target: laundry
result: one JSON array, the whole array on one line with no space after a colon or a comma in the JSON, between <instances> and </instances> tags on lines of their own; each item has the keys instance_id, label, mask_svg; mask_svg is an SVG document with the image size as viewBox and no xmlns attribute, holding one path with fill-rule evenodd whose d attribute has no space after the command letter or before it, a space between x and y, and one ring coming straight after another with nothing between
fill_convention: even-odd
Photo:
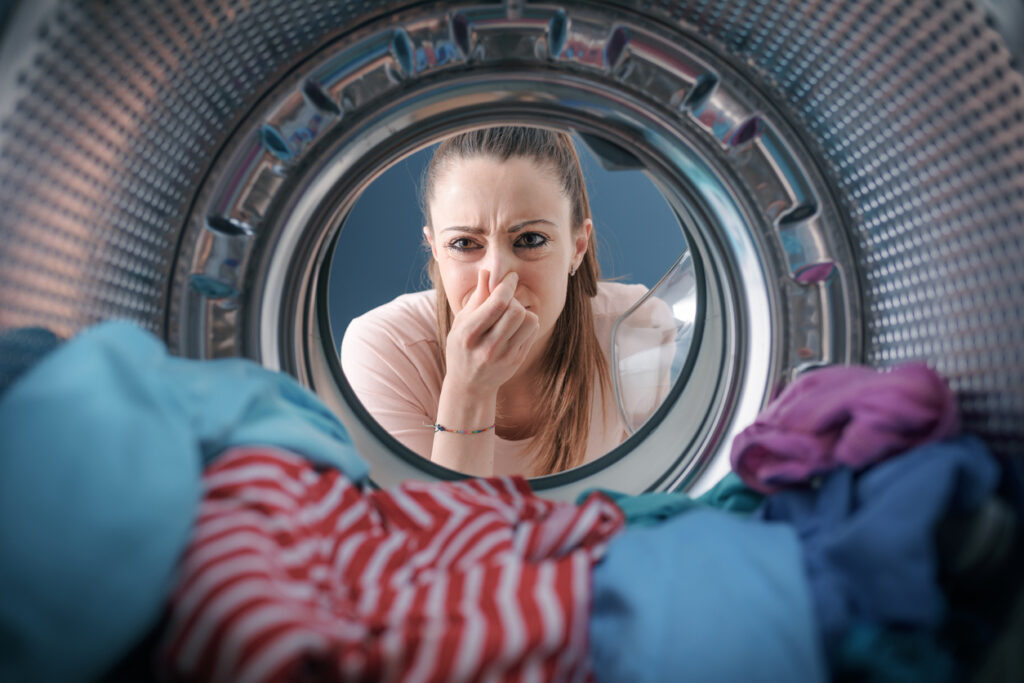
<instances>
[{"instance_id":1,"label":"laundry","mask_svg":"<svg viewBox=\"0 0 1024 683\"><path fill-rule=\"evenodd\" d=\"M954 436L959 432L959 417L954 396L942 377L922 363L911 363L886 371L858 366L834 366L818 369L803 375L790 385L745 429L732 441L731 468L751 487L764 493L776 492L789 484L802 482L841 466L861 468L918 445Z\"/></svg>"},{"instance_id":2,"label":"laundry","mask_svg":"<svg viewBox=\"0 0 1024 683\"><path fill-rule=\"evenodd\" d=\"M20 376L61 343L60 339L49 329L37 328L16 328L0 332L0 396Z\"/></svg>"},{"instance_id":3,"label":"laundry","mask_svg":"<svg viewBox=\"0 0 1024 683\"><path fill-rule=\"evenodd\" d=\"M939 628L945 615L946 604L938 580L936 529L946 514L976 510L995 492L1000 469L981 441L974 436L962 436L957 439L923 445L859 473L843 466L824 476L820 486L789 490L769 496L756 514L760 519L789 523L799 535L804 562L817 617L828 652L835 653L843 637L855 623L864 623L926 630Z\"/></svg>"},{"instance_id":4,"label":"laundry","mask_svg":"<svg viewBox=\"0 0 1024 683\"><path fill-rule=\"evenodd\" d=\"M765 522L702 506L653 526L631 526L610 542L607 554L594 570L594 601L591 622L591 658L598 683L682 681L720 682L747 681L795 681L810 682L826 680L826 670L797 534L790 525Z\"/></svg>"},{"instance_id":5,"label":"laundry","mask_svg":"<svg viewBox=\"0 0 1024 683\"><path fill-rule=\"evenodd\" d=\"M702 495L694 498L683 492L651 492L633 495L606 489L592 489L585 491L577 497L577 503L581 503L593 492L597 491L609 497L623 512L627 526L650 526L659 524L680 514L705 507L710 507L745 514L753 513L760 505L765 496L746 486L735 473L730 472L711 489Z\"/></svg>"},{"instance_id":6,"label":"laundry","mask_svg":"<svg viewBox=\"0 0 1024 683\"><path fill-rule=\"evenodd\" d=\"M741 514L751 514L760 506L764 496L751 488L734 472L730 472L724 477L707 492L697 497L698 501L711 507Z\"/></svg>"},{"instance_id":7,"label":"laundry","mask_svg":"<svg viewBox=\"0 0 1024 683\"><path fill-rule=\"evenodd\" d=\"M92 681L119 658L156 623L167 596L178 557L186 546L199 501L202 467L232 445L254 443L288 448L322 465L338 468L352 481L364 481L368 468L352 447L341 424L320 401L291 378L242 359L201 362L170 357L159 340L130 323L112 322L98 325L59 345L54 336L30 332L34 348L44 350L24 358L11 385L0 397L0 583L4 597L0 605L0 680Z\"/></svg>"},{"instance_id":8,"label":"laundry","mask_svg":"<svg viewBox=\"0 0 1024 683\"><path fill-rule=\"evenodd\" d=\"M731 475L696 500L682 494L592 495L574 505L538 499L519 478L407 484L392 491L366 492L367 466L353 449L342 426L319 400L288 377L241 359L199 362L169 357L159 340L127 323L106 323L64 342L48 335L13 340L25 349L0 402L0 600L0 679L83 681L99 677L154 625L175 590L161 661L177 675L209 680L272 680L284 671L372 678L391 676L443 680L492 674L517 678L597 675L598 680L822 680L831 665L872 673L862 653L889 643L888 672L913 672L945 612L936 581L934 530L949 511L972 511L994 491L998 469L977 438L935 442L862 468L836 465L813 485L764 496Z\"/></svg>"},{"instance_id":9,"label":"laundry","mask_svg":"<svg viewBox=\"0 0 1024 683\"><path fill-rule=\"evenodd\" d=\"M408 483L393 490L366 493L337 470L319 470L303 459L272 448L235 448L214 463L204 474L204 498L192 540L184 556L165 640L164 664L171 674L192 680L245 682L299 680L312 673L325 680L582 680L587 674L588 628L592 566L622 524L622 514L604 497L596 493L580 506L535 497L523 478L480 479L451 483Z\"/></svg>"},{"instance_id":10,"label":"laundry","mask_svg":"<svg viewBox=\"0 0 1024 683\"><path fill-rule=\"evenodd\" d=\"M949 683L956 680L956 664L949 652L940 645L937 635L933 630L884 627L869 622L855 622L845 633L837 649L832 666L833 680L869 681L875 683Z\"/></svg>"}]
</instances>

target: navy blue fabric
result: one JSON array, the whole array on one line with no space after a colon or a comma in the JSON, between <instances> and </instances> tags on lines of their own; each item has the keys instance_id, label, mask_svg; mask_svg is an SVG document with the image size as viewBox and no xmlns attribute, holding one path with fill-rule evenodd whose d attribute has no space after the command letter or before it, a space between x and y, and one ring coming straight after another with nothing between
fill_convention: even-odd
<instances>
[{"instance_id":1,"label":"navy blue fabric","mask_svg":"<svg viewBox=\"0 0 1024 683\"><path fill-rule=\"evenodd\" d=\"M860 622L928 629L938 628L945 614L945 602L939 585L935 533L938 524L948 512L968 512L976 509L996 490L999 468L983 443L971 435L952 440L924 445L880 463L860 473L842 467L823 477L820 486L783 491L768 498L756 514L763 520L791 523L799 535L818 619L829 651L834 651L851 625Z\"/></svg>"},{"instance_id":2,"label":"navy blue fabric","mask_svg":"<svg viewBox=\"0 0 1024 683\"><path fill-rule=\"evenodd\" d=\"M0 400L0 681L86 681L99 676L152 627L161 612L179 555L185 547L200 497L200 469L228 446L246 444L279 446L345 472L354 482L365 479L368 467L356 454L342 425L319 400L289 377L244 360L192 361L170 357L159 340L129 323L100 324L56 348L18 378Z\"/></svg>"},{"instance_id":3,"label":"navy blue fabric","mask_svg":"<svg viewBox=\"0 0 1024 683\"><path fill-rule=\"evenodd\" d=\"M0 332L0 396L20 376L61 343L60 338L48 329L35 327L36 328L18 328Z\"/></svg>"},{"instance_id":4,"label":"navy blue fabric","mask_svg":"<svg viewBox=\"0 0 1024 683\"><path fill-rule=\"evenodd\" d=\"M709 508L693 508L656 526L630 526L610 542L607 555L593 570L594 599L590 625L591 663L599 683L623 681L633 683L672 681L731 682L824 681L825 665L802 563L802 552L794 530L787 525L768 523Z\"/></svg>"}]
</instances>

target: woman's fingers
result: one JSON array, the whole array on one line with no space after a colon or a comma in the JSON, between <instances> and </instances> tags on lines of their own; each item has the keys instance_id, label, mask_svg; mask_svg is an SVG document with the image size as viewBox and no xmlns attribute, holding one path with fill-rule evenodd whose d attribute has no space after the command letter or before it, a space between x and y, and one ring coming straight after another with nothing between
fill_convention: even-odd
<instances>
[{"instance_id":1,"label":"woman's fingers","mask_svg":"<svg viewBox=\"0 0 1024 683\"><path fill-rule=\"evenodd\" d=\"M524 317L521 323L508 340L507 345L508 353L520 356L520 362L535 340L540 328L539 319L535 313L524 310Z\"/></svg>"},{"instance_id":2,"label":"woman's fingers","mask_svg":"<svg viewBox=\"0 0 1024 683\"><path fill-rule=\"evenodd\" d=\"M507 342L521 326L527 314L525 307L514 298L508 305L505 311L483 337L483 342L493 344L501 355L508 348Z\"/></svg>"},{"instance_id":3,"label":"woman's fingers","mask_svg":"<svg viewBox=\"0 0 1024 683\"><path fill-rule=\"evenodd\" d=\"M462 323L465 327L468 344L473 345L479 342L502 317L506 312L513 299L518 282L518 276L514 273L509 273L480 305L474 310L468 308L459 313L461 317L465 313ZM486 280L482 287L487 288Z\"/></svg>"},{"instance_id":4,"label":"woman's fingers","mask_svg":"<svg viewBox=\"0 0 1024 683\"><path fill-rule=\"evenodd\" d=\"M478 295L490 285L485 271L481 271L477 283L477 291L467 299L467 304L456 316L447 342L446 353L447 366L446 383L451 378L473 388L491 387L495 390L512 376L522 363L529 348L539 331L539 318L514 297L518 283L518 275L510 273L477 305Z\"/></svg>"}]
</instances>

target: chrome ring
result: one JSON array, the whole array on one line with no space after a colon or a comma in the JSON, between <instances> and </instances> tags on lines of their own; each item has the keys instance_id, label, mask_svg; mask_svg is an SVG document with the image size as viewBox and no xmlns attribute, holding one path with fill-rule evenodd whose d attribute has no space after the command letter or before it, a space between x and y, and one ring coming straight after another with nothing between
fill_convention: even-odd
<instances>
[{"instance_id":1,"label":"chrome ring","mask_svg":"<svg viewBox=\"0 0 1024 683\"><path fill-rule=\"evenodd\" d=\"M771 388L804 368L858 357L858 303L850 278L855 271L838 213L808 154L777 112L733 69L696 45L678 45L656 25L625 15L548 8L498 16L491 10L413 11L398 25L370 26L335 50L324 49L287 80L248 119L194 212L171 291L179 304L169 329L181 352L201 357L246 354L293 373L319 393L341 416L372 464L374 480L384 486L423 476L447 476L356 417L327 339L316 302L328 247L361 189L395 160L457 129L504 120L566 126L626 149L648 168L683 221L686 239L707 274L699 350L687 380L651 426L608 456L579 471L537 479L534 486L568 497L604 479L628 490L702 488L723 476L730 437L754 418Z\"/></svg>"}]
</instances>

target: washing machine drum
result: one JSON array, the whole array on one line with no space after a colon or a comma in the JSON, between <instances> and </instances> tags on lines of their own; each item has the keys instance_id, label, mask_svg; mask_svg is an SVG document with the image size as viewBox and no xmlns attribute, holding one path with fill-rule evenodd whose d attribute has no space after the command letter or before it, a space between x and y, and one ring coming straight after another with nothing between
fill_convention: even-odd
<instances>
[{"instance_id":1,"label":"washing machine drum","mask_svg":"<svg viewBox=\"0 0 1024 683\"><path fill-rule=\"evenodd\" d=\"M370 419L341 373L324 303L330 254L353 203L369 181L398 159L454 131L503 121L552 126L577 131L608 167L646 168L678 216L697 278L688 356L665 403L620 448L583 468L535 480L536 487L561 498L598 484L626 490L705 488L725 471L729 438L752 420L776 387L808 369L831 363L893 364L922 359L943 374L958 394L966 428L982 435L996 451L1020 450L1024 437L1024 96L1008 50L978 4L966 0L844 1L726 0L719 2L357 2L276 0L144 3L127 1L22 3L8 14L0 84L0 329L40 325L66 336L106 318L131 318L165 339L174 353L203 358L241 355L294 374L339 412L381 484L455 475L411 454Z\"/></svg>"}]
</instances>

